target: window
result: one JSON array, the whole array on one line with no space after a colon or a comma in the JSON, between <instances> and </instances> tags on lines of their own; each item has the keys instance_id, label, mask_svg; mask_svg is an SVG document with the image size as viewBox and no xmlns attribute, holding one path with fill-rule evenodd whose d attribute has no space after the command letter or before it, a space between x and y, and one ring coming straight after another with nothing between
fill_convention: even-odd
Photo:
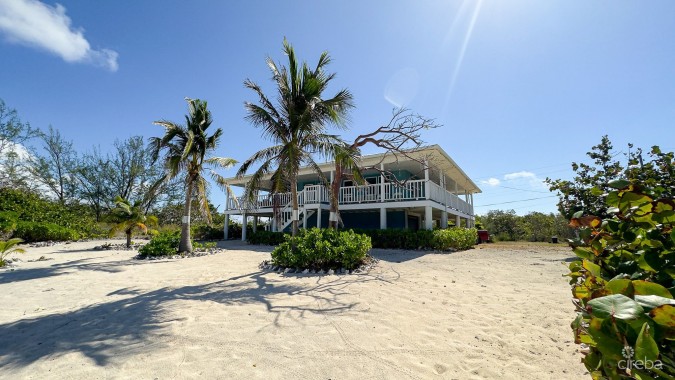
<instances>
[{"instance_id":1,"label":"window","mask_svg":"<svg viewBox=\"0 0 675 380\"><path fill-rule=\"evenodd\" d=\"M343 187L347 187L354 186L354 184L352 180L344 180L343 183Z\"/></svg>"}]
</instances>

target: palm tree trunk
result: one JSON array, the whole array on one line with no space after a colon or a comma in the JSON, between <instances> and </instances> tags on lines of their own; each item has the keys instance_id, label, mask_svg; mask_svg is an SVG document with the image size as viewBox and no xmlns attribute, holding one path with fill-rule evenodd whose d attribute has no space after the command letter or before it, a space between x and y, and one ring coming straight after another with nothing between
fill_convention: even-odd
<instances>
[{"instance_id":1,"label":"palm tree trunk","mask_svg":"<svg viewBox=\"0 0 675 380\"><path fill-rule=\"evenodd\" d=\"M185 252L189 253L193 251L191 240L190 231L190 219L192 199L192 192L193 182L190 180L188 183L186 191L186 198L181 228L181 237L179 247L179 252ZM247 226L243 226L244 229Z\"/></svg>"},{"instance_id":2,"label":"palm tree trunk","mask_svg":"<svg viewBox=\"0 0 675 380\"><path fill-rule=\"evenodd\" d=\"M335 169L335 174L332 184L331 182L330 203L330 212L334 215L334 220L329 222L329 227L337 230L339 223L339 195L340 187L342 176L342 168L340 164L336 164Z\"/></svg>"},{"instance_id":3,"label":"palm tree trunk","mask_svg":"<svg viewBox=\"0 0 675 380\"><path fill-rule=\"evenodd\" d=\"M298 222L297 217L299 208L297 196L297 175L294 175L291 183L292 189L291 187L292 199L292 236L296 236L298 232Z\"/></svg>"},{"instance_id":4,"label":"palm tree trunk","mask_svg":"<svg viewBox=\"0 0 675 380\"><path fill-rule=\"evenodd\" d=\"M126 246L128 248L132 247L131 246L132 230L130 229L125 231L126 233L126 239L127 237Z\"/></svg>"}]
</instances>

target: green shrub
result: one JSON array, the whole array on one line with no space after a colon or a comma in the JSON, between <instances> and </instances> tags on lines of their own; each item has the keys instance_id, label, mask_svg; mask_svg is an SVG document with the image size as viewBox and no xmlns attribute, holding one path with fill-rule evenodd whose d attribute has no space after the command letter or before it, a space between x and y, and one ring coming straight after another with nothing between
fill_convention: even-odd
<instances>
[{"instance_id":1,"label":"green shrub","mask_svg":"<svg viewBox=\"0 0 675 380\"><path fill-rule=\"evenodd\" d=\"M435 249L439 250L458 249L467 249L472 247L475 243L477 239L477 233L476 229L456 228L433 230L419 230L415 231L409 230L392 229L380 230L355 230L370 237L374 248L397 249L407 249L411 250L424 249Z\"/></svg>"},{"instance_id":2,"label":"green shrub","mask_svg":"<svg viewBox=\"0 0 675 380\"><path fill-rule=\"evenodd\" d=\"M7 188L0 188L0 213L6 212L10 212L16 216L17 222L33 222L41 225L48 224L56 225L69 231L74 231L78 236L78 238L87 237L105 236L106 231L100 229L92 215L90 209L83 205L75 204L63 205L59 203L45 199L40 198L37 194L19 190ZM57 240L51 239L47 238L47 240Z\"/></svg>"},{"instance_id":3,"label":"green shrub","mask_svg":"<svg viewBox=\"0 0 675 380\"><path fill-rule=\"evenodd\" d=\"M6 212L0 212L0 239L5 235L10 237L16 228L18 220L17 214L14 212L4 211Z\"/></svg>"},{"instance_id":4,"label":"green shrub","mask_svg":"<svg viewBox=\"0 0 675 380\"><path fill-rule=\"evenodd\" d=\"M48 241L71 241L78 240L83 236L75 230L51 223L28 222L24 221L18 221L13 236L22 239L27 242Z\"/></svg>"},{"instance_id":5,"label":"green shrub","mask_svg":"<svg viewBox=\"0 0 675 380\"><path fill-rule=\"evenodd\" d=\"M216 242L198 242L194 241L192 242L194 251L206 251L211 249L216 248L217 245Z\"/></svg>"},{"instance_id":6,"label":"green shrub","mask_svg":"<svg viewBox=\"0 0 675 380\"><path fill-rule=\"evenodd\" d=\"M180 241L180 232L175 231L173 232L161 232L151 239L151 241L139 249L139 256L144 257L148 256L152 257L172 255L177 254Z\"/></svg>"},{"instance_id":7,"label":"green shrub","mask_svg":"<svg viewBox=\"0 0 675 380\"><path fill-rule=\"evenodd\" d=\"M674 189L658 184L649 187L647 180L633 181L646 186L639 186L623 180L608 183L613 190L604 195L606 210L604 219L591 215L582 216L582 212L575 213L570 224L579 228L579 238L572 241L577 259L569 265L572 291L578 315L572 324L576 344L585 344L590 348L582 360L593 379L610 378L666 379L675 376L675 269L675 199L667 193ZM632 370L626 370L629 363L633 363Z\"/></svg>"},{"instance_id":8,"label":"green shrub","mask_svg":"<svg viewBox=\"0 0 675 380\"><path fill-rule=\"evenodd\" d=\"M477 240L477 230L474 228L456 228L441 229L433 231L433 248L437 250L443 250L456 249L461 250L468 249L474 246Z\"/></svg>"},{"instance_id":9,"label":"green shrub","mask_svg":"<svg viewBox=\"0 0 675 380\"><path fill-rule=\"evenodd\" d=\"M274 265L296 268L327 269L337 269L341 268L354 269L364 262L368 251L372 248L370 238L362 234L358 234L351 230L343 231L337 231L333 229L323 229L314 228L300 230L297 237L285 236L285 241L275 248L272 253L272 261Z\"/></svg>"},{"instance_id":10,"label":"green shrub","mask_svg":"<svg viewBox=\"0 0 675 380\"><path fill-rule=\"evenodd\" d=\"M284 242L286 234L282 232L278 232L266 231L257 231L247 236L247 243L255 245L278 245Z\"/></svg>"},{"instance_id":11,"label":"green shrub","mask_svg":"<svg viewBox=\"0 0 675 380\"><path fill-rule=\"evenodd\" d=\"M198 224L194 225L191 225L191 235L194 239L203 240L222 240L224 237L224 233L222 225L220 227L210 226L206 224Z\"/></svg>"}]
</instances>

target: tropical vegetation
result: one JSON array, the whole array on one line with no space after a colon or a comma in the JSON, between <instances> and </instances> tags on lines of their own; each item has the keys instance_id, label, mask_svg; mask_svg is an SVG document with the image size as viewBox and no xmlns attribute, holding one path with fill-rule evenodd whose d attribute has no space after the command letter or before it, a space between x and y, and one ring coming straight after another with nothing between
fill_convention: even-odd
<instances>
[{"instance_id":1,"label":"tropical vegetation","mask_svg":"<svg viewBox=\"0 0 675 380\"><path fill-rule=\"evenodd\" d=\"M24 249L18 247L18 245L24 241L18 238L14 238L5 241L0 239L0 267L3 267L7 265L7 258L10 254L15 253L25 253Z\"/></svg>"},{"instance_id":2,"label":"tropical vegetation","mask_svg":"<svg viewBox=\"0 0 675 380\"><path fill-rule=\"evenodd\" d=\"M345 89L340 90L331 98L324 98L323 93L336 75L325 73L325 68L332 60L326 51L321 54L316 65L312 68L305 62L300 64L290 43L284 39L283 46L284 53L288 58L288 67L275 63L270 57L266 60L277 88L277 105L270 99L255 82L247 79L244 83L245 87L251 89L258 97L259 103L246 102L247 118L254 126L262 128L262 136L272 141L273 146L258 151L242 164L237 175L241 177L248 171L253 164L260 163L260 167L253 173L246 187L245 196L252 201L262 187L264 177L271 173L271 193L291 192L292 212L292 236L298 234L298 219L297 178L300 167L307 165L315 169L324 182L327 182L313 157L317 155L328 157L334 155L335 150L344 147L344 143L336 136L327 134L326 126L330 124L341 128L345 126L349 109L353 107L351 92Z\"/></svg>"},{"instance_id":3,"label":"tropical vegetation","mask_svg":"<svg viewBox=\"0 0 675 380\"><path fill-rule=\"evenodd\" d=\"M153 161L157 161L164 152L161 158L165 169L165 175L156 183L159 185L183 175L185 188L185 199L183 217L181 221L181 238L179 248L180 252L193 252L190 225L191 210L193 198L198 201L199 211L209 224L211 220L211 214L207 197L209 184L204 175L205 168L228 168L237 163L233 158L214 157L209 155L216 149L223 132L219 127L210 135L206 132L212 123L212 115L208 109L206 101L186 98L188 104L189 112L185 117L185 125L164 120L156 121L155 124L165 127L165 134L161 137L154 137L150 139ZM210 173L213 180L224 188L229 191L223 177L211 169Z\"/></svg>"},{"instance_id":4,"label":"tropical vegetation","mask_svg":"<svg viewBox=\"0 0 675 380\"><path fill-rule=\"evenodd\" d=\"M569 276L577 315L571 326L574 332L575 343L583 345L583 362L593 379L670 379L675 377L675 184L675 163L673 153L664 153L655 145L646 158L639 149L629 154L629 166L611 163L608 139L603 138L603 142L593 148L597 167L573 164L575 168L585 168L579 174L580 182L551 181L553 185L561 194L560 207L562 213L572 213L570 225L578 229L578 237L570 241L577 259L569 264Z\"/></svg>"},{"instance_id":5,"label":"tropical vegetation","mask_svg":"<svg viewBox=\"0 0 675 380\"><path fill-rule=\"evenodd\" d=\"M283 267L314 270L343 269L352 270L364 263L372 246L368 236L356 233L352 230L342 231L327 229L312 228L301 230L297 236L285 235L285 241L276 247L272 252L272 264Z\"/></svg>"},{"instance_id":6,"label":"tropical vegetation","mask_svg":"<svg viewBox=\"0 0 675 380\"><path fill-rule=\"evenodd\" d=\"M148 225L153 226L157 225L157 218L154 216L146 216L141 206L141 202L137 201L133 204L119 196L117 196L115 200L116 207L111 212L111 220L114 224L109 232L109 236L111 237L115 236L118 232L123 231L126 237L126 247L130 248L132 243L131 240L134 229L139 229L145 233L148 233Z\"/></svg>"}]
</instances>

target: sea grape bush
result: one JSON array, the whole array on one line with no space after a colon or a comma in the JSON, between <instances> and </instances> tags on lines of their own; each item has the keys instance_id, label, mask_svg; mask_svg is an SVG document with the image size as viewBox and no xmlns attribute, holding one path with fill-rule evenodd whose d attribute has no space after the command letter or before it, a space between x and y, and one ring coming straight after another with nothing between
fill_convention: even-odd
<instances>
[{"instance_id":1,"label":"sea grape bush","mask_svg":"<svg viewBox=\"0 0 675 380\"><path fill-rule=\"evenodd\" d=\"M389 229L385 230L356 230L360 233L367 235L371 237L373 247L377 248L394 249L408 249L412 250L423 249L445 250L454 249L462 250L470 248L475 245L477 238L477 230L474 228L466 228L456 227L454 228L431 230L416 230L418 231Z\"/></svg>"},{"instance_id":2,"label":"sea grape bush","mask_svg":"<svg viewBox=\"0 0 675 380\"><path fill-rule=\"evenodd\" d=\"M247 236L247 243L255 245L279 245L285 241L285 233L281 232L265 231L263 230L254 232Z\"/></svg>"},{"instance_id":3,"label":"sea grape bush","mask_svg":"<svg viewBox=\"0 0 675 380\"><path fill-rule=\"evenodd\" d=\"M180 239L180 231L174 230L170 230L168 231L158 232L150 241L139 249L139 256L144 257L151 256L149 257L169 256L178 254ZM216 248L216 242L198 242L192 241L192 244L194 251L205 251Z\"/></svg>"},{"instance_id":4,"label":"sea grape bush","mask_svg":"<svg viewBox=\"0 0 675 380\"><path fill-rule=\"evenodd\" d=\"M339 231L332 229L323 229L314 228L300 230L296 238L285 234L285 241L276 247L272 253L272 263L283 267L321 269L354 269L364 262L372 246L369 237L355 232L351 230Z\"/></svg>"},{"instance_id":5,"label":"sea grape bush","mask_svg":"<svg viewBox=\"0 0 675 380\"><path fill-rule=\"evenodd\" d=\"M582 210L574 214L570 224L578 229L579 237L570 241L579 260L569 263L569 274L577 315L572 325L576 343L585 345L583 362L593 379L672 379L675 375L675 274L675 201L672 195L672 188L642 181L617 180L607 183L610 190L603 197L606 209L604 218L583 214Z\"/></svg>"}]
</instances>

